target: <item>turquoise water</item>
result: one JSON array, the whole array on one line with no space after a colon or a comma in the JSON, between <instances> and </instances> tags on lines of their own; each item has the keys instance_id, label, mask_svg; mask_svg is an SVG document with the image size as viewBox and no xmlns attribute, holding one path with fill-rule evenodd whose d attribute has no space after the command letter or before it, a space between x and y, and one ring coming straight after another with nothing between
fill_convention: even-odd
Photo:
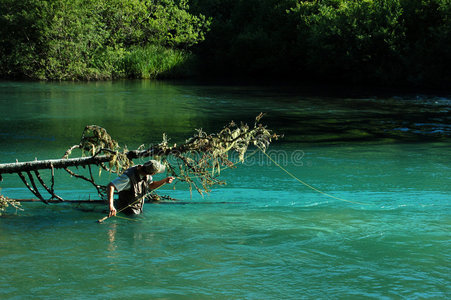
<instances>
[{"instance_id":1,"label":"turquoise water","mask_svg":"<svg viewBox=\"0 0 451 300\"><path fill-rule=\"evenodd\" d=\"M78 143L83 127L88 124L102 125L121 144L130 148L160 142L164 131L178 144L193 134L194 127L215 132L230 120L251 122L260 111L267 111L266 125L286 137L271 146L269 153L283 168L319 190L349 202L332 198L311 189L292 178L263 154L257 153L235 169L227 169L221 174L228 184L214 189L207 197L192 194L180 183L174 191L169 186L159 192L192 204L145 204L145 213L133 220L113 218L100 225L95 221L104 216L103 207L79 207L69 204L23 203L24 211L16 212L10 209L0 219L0 298L90 299L125 298L148 299L322 299L334 298L351 299L442 299L451 297L450 279L451 179L450 153L451 137L450 98L420 95L341 95L282 87L221 86L141 81L94 83L0 83L0 163L60 157L69 146ZM96 198L96 194L92 187L61 172L56 181L57 192L66 199ZM15 198L31 198L31 194L15 175L3 175L2 194ZM115 176L102 174L105 183Z\"/></svg>"}]
</instances>

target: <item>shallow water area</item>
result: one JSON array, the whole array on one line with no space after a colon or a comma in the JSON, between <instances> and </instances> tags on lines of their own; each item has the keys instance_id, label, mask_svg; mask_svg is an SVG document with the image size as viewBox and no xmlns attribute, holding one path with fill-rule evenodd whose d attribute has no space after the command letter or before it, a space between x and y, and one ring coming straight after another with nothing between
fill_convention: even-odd
<instances>
[{"instance_id":1,"label":"shallow water area","mask_svg":"<svg viewBox=\"0 0 451 300\"><path fill-rule=\"evenodd\" d=\"M298 90L278 87L221 86L143 81L125 81L109 83L22 83L1 82L0 107L0 147L1 163L60 157L69 146L78 143L83 127L88 124L102 125L120 143L131 149L140 145L160 142L163 131L177 144L194 134L194 127L214 133L230 120L251 122L260 111L268 112L263 122L276 132L285 134L284 138L270 146L267 157L258 151L237 168L224 170L220 175L227 183L202 198L179 183L174 191L169 185L158 192L179 199L184 203L146 204L144 214L130 219L111 218L99 224L106 211L102 205L23 203L24 212L9 208L0 221L0 298L93 299L117 298L160 299L292 299L367 298L444 299L451 296L450 281L451 183L449 98L433 96L340 97L307 95ZM67 199L96 199L96 192L91 186L60 172L55 183L58 194ZM31 194L23 185L17 175L4 175L1 185L3 195L15 198L32 198ZM102 173L102 179L107 183L115 175Z\"/></svg>"}]
</instances>

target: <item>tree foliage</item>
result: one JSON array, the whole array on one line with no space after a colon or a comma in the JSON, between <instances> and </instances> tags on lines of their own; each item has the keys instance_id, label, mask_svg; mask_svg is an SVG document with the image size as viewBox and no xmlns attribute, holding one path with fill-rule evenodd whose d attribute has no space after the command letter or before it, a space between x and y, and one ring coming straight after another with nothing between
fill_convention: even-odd
<instances>
[{"instance_id":1,"label":"tree foliage","mask_svg":"<svg viewBox=\"0 0 451 300\"><path fill-rule=\"evenodd\" d=\"M172 77L191 75L199 64L208 75L278 78L291 78L296 80L337 81L352 83L449 85L451 74L447 66L451 64L451 1L445 0L265 0L56 0L49 1L32 0L0 0L0 76L48 79L95 79L125 77L141 78Z\"/></svg>"},{"instance_id":2,"label":"tree foliage","mask_svg":"<svg viewBox=\"0 0 451 300\"><path fill-rule=\"evenodd\" d=\"M208 28L209 22L203 15L193 15L186 11L189 7L186 0L165 0L151 1L129 0L54 0L50 1L32 0L0 0L0 55L1 65L0 74L5 77L19 77L45 79L96 79L127 76L126 59L132 56L134 52L151 47L156 54L162 52L167 55L166 48L172 48L178 51L175 55L186 52L193 45L203 40L205 32ZM141 58L141 63L149 64L149 57Z\"/></svg>"},{"instance_id":3,"label":"tree foliage","mask_svg":"<svg viewBox=\"0 0 451 300\"><path fill-rule=\"evenodd\" d=\"M447 66L451 64L450 36L451 20L451 0L364 0L360 1L350 0L231 0L225 1L193 0L191 5L194 13L201 13L212 17L211 31L207 34L206 42L197 47L197 52L208 61L209 71L219 73L244 74L248 76L279 77L308 80L356 83L395 83L434 84L449 85L451 74Z\"/></svg>"}]
</instances>

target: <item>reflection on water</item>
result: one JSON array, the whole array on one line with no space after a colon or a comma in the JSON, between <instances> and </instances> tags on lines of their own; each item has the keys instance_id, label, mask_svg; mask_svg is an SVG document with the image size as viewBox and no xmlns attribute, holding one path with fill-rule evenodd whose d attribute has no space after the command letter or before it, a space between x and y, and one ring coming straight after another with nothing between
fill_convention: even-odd
<instances>
[{"instance_id":1,"label":"reflection on water","mask_svg":"<svg viewBox=\"0 0 451 300\"><path fill-rule=\"evenodd\" d=\"M249 122L261 111L266 112L265 123L285 136L284 141L307 142L374 141L404 141L449 140L451 133L450 99L434 97L395 97L377 98L314 97L310 95L303 95L302 91L285 88L206 86L187 85L148 81L121 81L117 82L75 83L0 83L0 104L1 108L0 139L3 145L9 144L3 151L26 153L26 145L39 145L43 143L54 150L77 143L84 126L94 124L102 126L121 143L130 147L159 142L164 131L177 144L193 134L194 128L202 128L208 131L216 131L231 120Z\"/></svg>"},{"instance_id":2,"label":"reflection on water","mask_svg":"<svg viewBox=\"0 0 451 300\"><path fill-rule=\"evenodd\" d=\"M108 251L113 252L117 249L117 245L115 244L116 238L117 225L118 224L114 223L112 224L111 224L109 229L108 230L108 238L110 245L109 243ZM114 259L114 255L113 256L112 254L108 256Z\"/></svg>"}]
</instances>

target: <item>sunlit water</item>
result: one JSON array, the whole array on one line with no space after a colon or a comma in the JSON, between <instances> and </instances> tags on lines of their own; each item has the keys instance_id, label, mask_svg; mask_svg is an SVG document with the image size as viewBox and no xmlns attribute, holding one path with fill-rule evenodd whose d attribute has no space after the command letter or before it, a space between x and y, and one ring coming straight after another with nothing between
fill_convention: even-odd
<instances>
[{"instance_id":1,"label":"sunlit water","mask_svg":"<svg viewBox=\"0 0 451 300\"><path fill-rule=\"evenodd\" d=\"M104 216L104 206L87 205L23 203L24 212L10 209L0 219L0 298L91 299L125 298L148 299L229 299L371 298L442 299L450 297L451 253L450 238L451 222L450 99L446 97L388 95L384 96L334 97L321 91L308 93L293 89L160 83L145 81L126 81L111 83L0 83L0 163L60 157L68 147L78 142L84 126L90 124L102 125L121 144L130 148L160 142L163 131L176 143L182 142L200 128L210 132L217 131L230 120L250 122L261 111L267 112L264 122L273 130L286 136L271 146L268 153L281 167L259 151L234 169L223 170L221 176L229 184L214 189L205 198L190 192L181 184L160 190L160 194L175 197L191 204L146 204L144 214L132 220L113 218L100 225L95 221ZM95 189L59 171L55 185L58 193L66 199L96 198ZM2 194L14 198L31 198L32 194L24 187L17 175L3 175ZM114 175L102 174L105 183Z\"/></svg>"}]
</instances>

